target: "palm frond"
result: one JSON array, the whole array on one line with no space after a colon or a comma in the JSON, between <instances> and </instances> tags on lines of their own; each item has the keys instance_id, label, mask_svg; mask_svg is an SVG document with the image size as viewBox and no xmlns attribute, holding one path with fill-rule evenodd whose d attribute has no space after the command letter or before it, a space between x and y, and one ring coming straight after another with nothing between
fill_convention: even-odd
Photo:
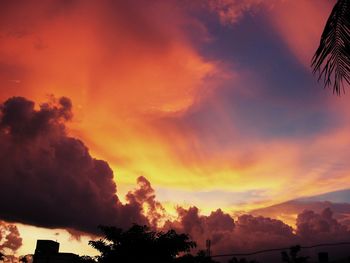
<instances>
[{"instance_id":1,"label":"palm frond","mask_svg":"<svg viewBox=\"0 0 350 263\"><path fill-rule=\"evenodd\" d=\"M344 85L344 80L350 85L350 0L338 0L333 9L327 21L321 37L320 44L312 59L313 74L318 74L318 80L323 79L324 84L324 88L333 86L333 92L339 95L343 92L345 92Z\"/></svg>"}]
</instances>

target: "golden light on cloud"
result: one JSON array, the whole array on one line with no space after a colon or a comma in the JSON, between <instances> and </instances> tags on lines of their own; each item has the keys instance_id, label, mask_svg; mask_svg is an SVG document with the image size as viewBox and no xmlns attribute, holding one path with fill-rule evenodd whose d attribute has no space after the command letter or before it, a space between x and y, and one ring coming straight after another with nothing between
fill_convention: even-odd
<instances>
[{"instance_id":1,"label":"golden light on cloud","mask_svg":"<svg viewBox=\"0 0 350 263\"><path fill-rule=\"evenodd\" d=\"M38 103L45 102L48 98L66 96L72 100L74 117L67 125L69 135L81 139L95 158L106 160L113 170L119 199L126 203L125 194L135 185L136 177L145 176L155 188L157 196L171 216L177 217L176 205L187 208L197 205L204 215L219 207L226 212L249 210L274 204L298 197L350 187L346 155L350 142L347 131L349 114L347 102L338 103L331 99L318 98L305 107L300 95L289 98L290 79L285 81L286 75L270 74L281 67L277 56L283 56L284 61L299 61L293 65L282 65L295 74L304 72L326 15L329 11L329 4L323 2L315 7L310 1L274 1L273 5L266 6L263 1L211 1L210 10L203 15L208 21L199 15L195 16L175 1L155 1L141 8L133 2L123 1L68 1L61 5L54 0L38 4L7 5L0 27L0 60L1 102L12 96L24 96ZM272 47L249 53L253 49L261 48L253 36L257 33L249 27L255 27L253 14L246 22L247 28L237 29L247 10L253 10L258 5L262 14L257 21L264 22L274 34L257 36L264 44L269 43ZM330 115L342 110L339 122L333 127L316 122L330 117L318 115L323 106ZM24 237L29 239L30 232L36 231L44 237L52 239L52 232L19 225ZM297 215L281 214L280 218L292 225ZM306 19L295 20L296 14L311 14ZM303 82L306 76L295 76L296 85ZM60 236L66 241L68 234L59 229ZM213 26L213 11L219 18ZM265 54L269 61L258 64ZM287 94L281 97L276 86ZM230 12L223 13L221 9L228 6ZM298 128L308 134L301 137ZM332 159L339 153L343 155L337 160ZM306 108L311 117L303 119L306 114ZM272 53L282 46L278 54ZM247 43L239 42L241 36ZM300 63L302 69L295 69Z\"/></svg>"}]
</instances>

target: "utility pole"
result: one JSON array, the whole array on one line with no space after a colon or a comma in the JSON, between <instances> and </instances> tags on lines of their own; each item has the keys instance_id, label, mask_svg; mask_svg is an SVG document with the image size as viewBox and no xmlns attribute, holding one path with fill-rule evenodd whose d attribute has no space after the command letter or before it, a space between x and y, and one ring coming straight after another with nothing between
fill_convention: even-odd
<instances>
[{"instance_id":1,"label":"utility pole","mask_svg":"<svg viewBox=\"0 0 350 263\"><path fill-rule=\"evenodd\" d=\"M206 253L208 257L211 257L211 241L212 240L208 239L206 241Z\"/></svg>"}]
</instances>

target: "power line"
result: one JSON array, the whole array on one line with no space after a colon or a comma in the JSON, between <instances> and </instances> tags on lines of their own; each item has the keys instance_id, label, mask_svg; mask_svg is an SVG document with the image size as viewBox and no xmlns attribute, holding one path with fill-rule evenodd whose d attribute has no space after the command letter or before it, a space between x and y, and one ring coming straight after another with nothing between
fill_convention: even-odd
<instances>
[{"instance_id":1,"label":"power line","mask_svg":"<svg viewBox=\"0 0 350 263\"><path fill-rule=\"evenodd\" d=\"M224 257L243 256L250 256L258 254L270 252L287 250L291 248L290 247L287 247L283 248L274 248L270 249L262 250L257 251L248 253L241 253L223 254L213 255L211 256L212 258L217 257ZM300 246L301 249L307 249L319 247L328 246L335 246L346 245L350 245L350 242L340 242L338 243L328 243L318 244L310 246Z\"/></svg>"}]
</instances>

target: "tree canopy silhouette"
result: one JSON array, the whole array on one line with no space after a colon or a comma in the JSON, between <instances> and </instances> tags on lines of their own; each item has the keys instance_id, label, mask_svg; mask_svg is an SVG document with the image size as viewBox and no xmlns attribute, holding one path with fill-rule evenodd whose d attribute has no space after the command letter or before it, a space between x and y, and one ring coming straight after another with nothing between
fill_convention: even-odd
<instances>
[{"instance_id":1,"label":"tree canopy silhouette","mask_svg":"<svg viewBox=\"0 0 350 263\"><path fill-rule=\"evenodd\" d=\"M312 59L313 72L318 74L318 80L323 79L324 85L325 88L333 85L333 92L339 95L343 92L345 92L344 85L344 80L350 85L350 0L338 0L333 9L327 21L321 37L319 46Z\"/></svg>"},{"instance_id":2,"label":"tree canopy silhouette","mask_svg":"<svg viewBox=\"0 0 350 263\"><path fill-rule=\"evenodd\" d=\"M298 256L299 251L300 253L301 247L298 245L290 248L289 254L285 251L284 250L281 254L283 263L284 262L289 263L307 263L308 261L308 257Z\"/></svg>"},{"instance_id":3,"label":"tree canopy silhouette","mask_svg":"<svg viewBox=\"0 0 350 263\"><path fill-rule=\"evenodd\" d=\"M183 256L179 255L188 253L192 248L196 247L196 243L190 240L189 236L185 234L178 234L173 229L166 232L158 232L150 230L149 227L145 226L134 225L129 229L125 231L119 228L103 226L98 227L103 231L104 238L94 241L90 241L89 244L100 252L100 256L97 256L97 261L101 263L118 262L130 262L128 263L139 262L168 263L172 262L189 262L185 260L181 261L180 260Z\"/></svg>"}]
</instances>

